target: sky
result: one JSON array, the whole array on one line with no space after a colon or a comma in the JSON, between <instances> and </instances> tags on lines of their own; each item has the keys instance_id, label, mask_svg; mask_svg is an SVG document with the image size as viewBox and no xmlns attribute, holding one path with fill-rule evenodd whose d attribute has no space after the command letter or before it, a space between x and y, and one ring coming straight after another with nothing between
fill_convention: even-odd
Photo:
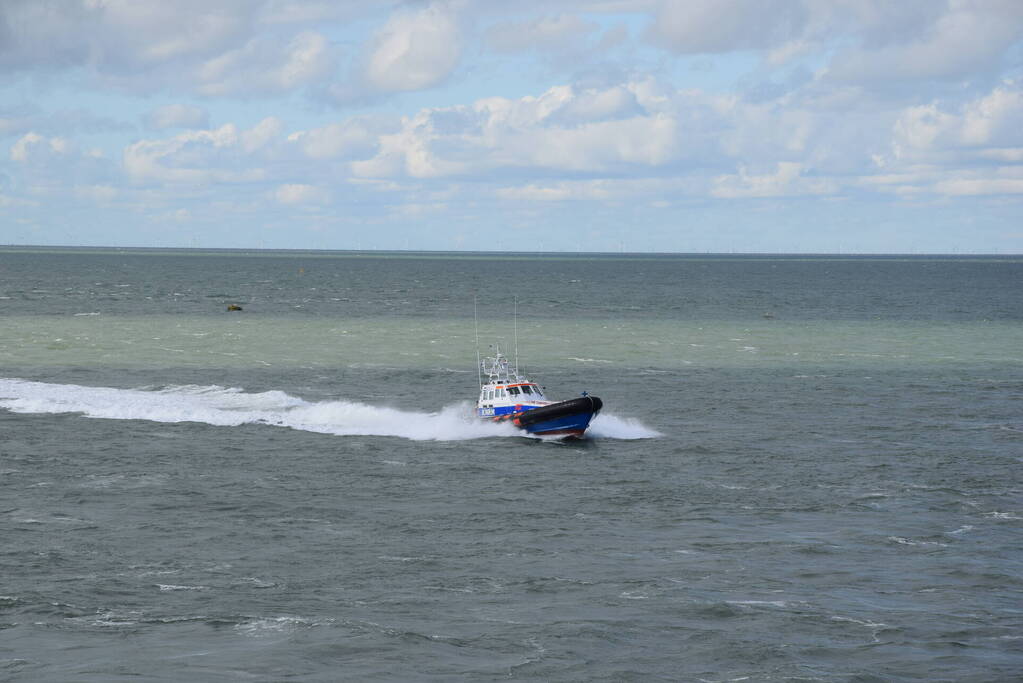
<instances>
[{"instance_id":1,"label":"sky","mask_svg":"<svg viewBox=\"0 0 1023 683\"><path fill-rule=\"evenodd\" d=\"M0 0L0 244L160 247L635 252L894 253L1023 253L1023 2L1017 0L530 0Z\"/></svg>"}]
</instances>

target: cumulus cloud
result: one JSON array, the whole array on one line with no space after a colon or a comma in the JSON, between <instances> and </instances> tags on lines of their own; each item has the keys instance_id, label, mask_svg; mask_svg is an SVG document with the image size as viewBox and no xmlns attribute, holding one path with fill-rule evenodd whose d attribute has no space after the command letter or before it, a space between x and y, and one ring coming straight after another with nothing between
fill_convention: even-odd
<instances>
[{"instance_id":1,"label":"cumulus cloud","mask_svg":"<svg viewBox=\"0 0 1023 683\"><path fill-rule=\"evenodd\" d=\"M306 24L341 21L351 21L359 18L376 7L388 8L395 5L400 4L401 0L364 0L341 2L334 0L268 0L263 3L258 15L260 23L271 25L292 24Z\"/></svg>"},{"instance_id":2,"label":"cumulus cloud","mask_svg":"<svg viewBox=\"0 0 1023 683\"><path fill-rule=\"evenodd\" d=\"M27 207L39 206L39 202L19 197L13 197L0 193L0 208Z\"/></svg>"},{"instance_id":3,"label":"cumulus cloud","mask_svg":"<svg viewBox=\"0 0 1023 683\"><path fill-rule=\"evenodd\" d=\"M600 28L596 22L586 20L576 14L561 13L557 15L540 17L522 21L502 21L491 26L486 32L486 41L490 48L498 52L515 52L527 50L539 50L562 51L569 49L578 41L596 32Z\"/></svg>"},{"instance_id":4,"label":"cumulus cloud","mask_svg":"<svg viewBox=\"0 0 1023 683\"><path fill-rule=\"evenodd\" d=\"M117 198L120 193L119 189L111 185L98 184L94 185L76 185L73 189L74 194L79 198L89 200L101 204L108 204Z\"/></svg>"},{"instance_id":5,"label":"cumulus cloud","mask_svg":"<svg viewBox=\"0 0 1023 683\"><path fill-rule=\"evenodd\" d=\"M36 107L31 107L24 105L14 107L7 107L0 109L0 136L5 136L19 134L27 132L37 125L39 117L39 109Z\"/></svg>"},{"instance_id":6,"label":"cumulus cloud","mask_svg":"<svg viewBox=\"0 0 1023 683\"><path fill-rule=\"evenodd\" d=\"M11 160L24 163L45 158L57 157L67 155L71 150L71 145L67 139L60 137L47 138L36 133L30 131L18 139L10 149L9 154Z\"/></svg>"},{"instance_id":7,"label":"cumulus cloud","mask_svg":"<svg viewBox=\"0 0 1023 683\"><path fill-rule=\"evenodd\" d=\"M790 0L688 0L684 2L663 0L649 29L650 36L658 44L680 53L714 53L766 48L783 44L802 33L808 13L802 2Z\"/></svg>"},{"instance_id":8,"label":"cumulus cloud","mask_svg":"<svg viewBox=\"0 0 1023 683\"><path fill-rule=\"evenodd\" d=\"M563 180L546 183L530 183L522 185L499 187L494 194L501 199L520 201L560 202L565 201L647 201L665 206L667 202L659 201L663 196L676 197L682 195L691 195L699 192L700 181L690 176L664 178L605 178L586 180Z\"/></svg>"},{"instance_id":9,"label":"cumulus cloud","mask_svg":"<svg viewBox=\"0 0 1023 683\"><path fill-rule=\"evenodd\" d=\"M32 0L9 0L0 11L0 33L5 39L6 49L0 52L0 64L11 66L51 66L88 65L100 71L122 72L146 69L156 64L197 55L209 55L225 48L249 30L256 5L242 0L225 0L218 2L187 0L171 3L154 0L73 0L57 3Z\"/></svg>"},{"instance_id":10,"label":"cumulus cloud","mask_svg":"<svg viewBox=\"0 0 1023 683\"><path fill-rule=\"evenodd\" d=\"M239 143L244 153L251 154L264 148L281 135L284 126L282 121L275 117L266 117L250 129L241 132L239 136Z\"/></svg>"},{"instance_id":11,"label":"cumulus cloud","mask_svg":"<svg viewBox=\"0 0 1023 683\"><path fill-rule=\"evenodd\" d=\"M554 87L539 95L519 98L484 98L469 105L424 109L402 121L400 130L379 136L379 149L373 158L352 162L354 175L369 178L499 177L529 174L601 174L659 176L687 172L691 168L727 170L744 163L753 167L773 167L778 161L797 162L848 174L852 166L870 163L869 153L887 150L894 112L856 121L863 134L851 135L842 127L836 127L834 110L784 102L753 104L738 97L678 89L646 79L603 88Z\"/></svg>"},{"instance_id":12,"label":"cumulus cloud","mask_svg":"<svg viewBox=\"0 0 1023 683\"><path fill-rule=\"evenodd\" d=\"M16 198L18 193L39 197L61 197L68 194L83 196L74 189L78 186L114 187L119 180L119 174L115 164L98 148L85 147L73 139L65 136L48 136L31 131L21 136L10 146L7 157L13 172L10 190ZM3 178L3 164L0 162L0 178Z\"/></svg>"},{"instance_id":13,"label":"cumulus cloud","mask_svg":"<svg viewBox=\"0 0 1023 683\"><path fill-rule=\"evenodd\" d=\"M207 55L221 51L247 33L253 17L253 6L243 0L227 0L213 3L203 0L187 0L183 2L167 3L156 0L107 0L86 4L97 9L105 26L111 29L104 37L109 48L104 56L113 68L125 68L125 57L140 59L142 63L154 63L198 55Z\"/></svg>"},{"instance_id":14,"label":"cumulus cloud","mask_svg":"<svg viewBox=\"0 0 1023 683\"><path fill-rule=\"evenodd\" d=\"M183 104L170 104L153 109L146 115L145 120L147 127L153 130L163 130L171 128L204 128L209 126L208 112L199 106Z\"/></svg>"},{"instance_id":15,"label":"cumulus cloud","mask_svg":"<svg viewBox=\"0 0 1023 683\"><path fill-rule=\"evenodd\" d=\"M240 130L233 124L226 124L216 129L188 131L166 139L143 140L130 144L123 152L123 167L130 181L137 184L193 184L254 182L266 178L266 170L257 165L258 160L254 155L266 147L280 135L282 125L279 120L269 117L248 130Z\"/></svg>"},{"instance_id":16,"label":"cumulus cloud","mask_svg":"<svg viewBox=\"0 0 1023 683\"><path fill-rule=\"evenodd\" d=\"M609 88L599 89L586 89L573 96L549 118L552 120L568 124L602 120L624 119L643 115L647 113L640 104L635 91L620 84Z\"/></svg>"},{"instance_id":17,"label":"cumulus cloud","mask_svg":"<svg viewBox=\"0 0 1023 683\"><path fill-rule=\"evenodd\" d=\"M870 87L895 79L955 79L998 70L1007 51L1019 42L1023 28L1023 5L1016 0L910 0L894 3L854 0L823 3L806 0L652 0L527 2L498 7L458 0L407 3L396 0L332 3L321 0L181 0L172 4L159 0L10 0L0 4L0 70L32 72L78 68L100 85L135 92L167 91L214 97L270 97L304 89L342 105L436 87L448 81L471 50L487 49L514 56L525 51L547 52L553 68L578 72L629 74L642 64L630 48L611 60L606 51L631 39L620 15L647 20L646 39L673 54L712 54L757 51L767 71L806 59L821 79ZM366 41L343 32L354 22L368 18L372 37ZM615 15L617 23L610 28L593 18L598 14Z\"/></svg>"},{"instance_id":18,"label":"cumulus cloud","mask_svg":"<svg viewBox=\"0 0 1023 683\"><path fill-rule=\"evenodd\" d=\"M437 85L449 76L458 63L462 48L461 31L451 3L435 2L416 12L399 12L394 14L372 41L362 76L368 85L377 91L386 92L419 90Z\"/></svg>"},{"instance_id":19,"label":"cumulus cloud","mask_svg":"<svg viewBox=\"0 0 1023 683\"><path fill-rule=\"evenodd\" d=\"M558 86L539 95L519 98L486 98L467 105L422 110L402 121L400 129L379 135L376 153L370 159L349 155L352 175L360 178L437 180L463 178L500 181L539 175L563 180L505 185L496 196L535 201L577 199L608 200L650 185L572 180L577 175L651 180L675 178L674 191L724 198L823 197L868 189L885 193L992 193L1014 187L1015 178L979 176L962 179L960 167L984 158L990 165L1016 163L1023 159L1023 133L1015 123L1023 118L1023 98L1014 83L1007 83L949 112L937 104L846 114L847 126L835 126L836 113L831 103L814 100L753 103L734 97L666 87L648 80L598 90ZM920 172L920 163L930 164L929 172ZM338 131L322 130L342 140Z\"/></svg>"},{"instance_id":20,"label":"cumulus cloud","mask_svg":"<svg viewBox=\"0 0 1023 683\"><path fill-rule=\"evenodd\" d=\"M1023 92L1010 80L971 101L956 105L939 102L861 115L851 127L835 126L835 111L812 100L751 103L737 97L676 88L648 79L602 88L556 86L535 96L484 98L465 105L426 108L397 121L359 116L289 133L280 119L268 117L248 129L231 124L132 142L120 157L125 178L134 184L167 187L249 183L266 186L262 194L277 203L294 206L329 204L344 195L324 190L326 180L335 188L369 180L409 197L409 187L429 188L435 194L469 182L492 184L492 197L525 201L618 201L637 196L650 203L681 194L726 199L824 197L867 191L908 196L922 193L968 196L1014 193L1019 178L1012 171L1023 159L1023 133L1016 124L1023 116ZM57 166L62 157L84 158L70 139L28 132L11 144L8 156L12 163ZM74 184L80 188L116 187L108 178L81 177ZM105 190L77 190L77 196L103 199Z\"/></svg>"},{"instance_id":21,"label":"cumulus cloud","mask_svg":"<svg viewBox=\"0 0 1023 683\"><path fill-rule=\"evenodd\" d=\"M660 113L648 114L632 96L627 98L618 93L576 93L571 87L555 87L538 97L527 97L517 100L490 98L478 101L472 105L420 111L416 116L404 120L400 131L380 137L380 153L372 159L353 163L355 175L365 177L385 177L397 175L425 178L450 176L491 171L501 168L528 168L586 172L603 171L623 165L661 165L671 160L678 144L677 122L672 116ZM628 116L623 114L622 101L628 102Z\"/></svg>"},{"instance_id":22,"label":"cumulus cloud","mask_svg":"<svg viewBox=\"0 0 1023 683\"><path fill-rule=\"evenodd\" d=\"M761 51L766 65L777 68L799 58L824 59L827 65L821 72L822 77L835 82L852 83L870 87L893 81L964 78L998 70L1003 55L1023 36L1023 5L1015 0L981 0L911 1L888 3L852 0L822 3L805 0L692 0L685 2L661 1L647 30L647 37L655 44L676 53L689 54Z\"/></svg>"},{"instance_id":23,"label":"cumulus cloud","mask_svg":"<svg viewBox=\"0 0 1023 683\"><path fill-rule=\"evenodd\" d=\"M283 93L328 80L334 73L336 56L324 34L301 27L314 16L340 17L353 14L307 7L309 18L299 19L301 4L242 0L182 0L170 3L159 0L69 0L59 3L31 0L12 0L0 5L0 70L81 68L97 82L131 92L153 92L164 88L216 97L251 97Z\"/></svg>"},{"instance_id":24,"label":"cumulus cloud","mask_svg":"<svg viewBox=\"0 0 1023 683\"><path fill-rule=\"evenodd\" d=\"M9 70L43 67L60 67L83 63L89 56L88 39L82 27L94 28L97 14L82 3L69 3L58 11L53 3L37 2L30 0L11 0L0 5L0 45L5 46L0 52L0 67Z\"/></svg>"},{"instance_id":25,"label":"cumulus cloud","mask_svg":"<svg viewBox=\"0 0 1023 683\"><path fill-rule=\"evenodd\" d=\"M39 106L25 103L8 107L0 107L0 136L19 135L31 131L41 134L56 134L67 136L76 133L115 133L135 130L134 126L107 116L100 116L84 108L62 109L52 112L46 112Z\"/></svg>"},{"instance_id":26,"label":"cumulus cloud","mask_svg":"<svg viewBox=\"0 0 1023 683\"><path fill-rule=\"evenodd\" d=\"M937 102L907 107L898 112L891 129L889 153L876 156L875 165L885 172L863 177L865 183L881 191L904 195L936 194L948 197L981 196L1020 193L1020 182L1023 177L1023 132L1019 124L1023 117L1023 91L1015 81L1005 81L988 93L963 103Z\"/></svg>"},{"instance_id":27,"label":"cumulus cloud","mask_svg":"<svg viewBox=\"0 0 1023 683\"><path fill-rule=\"evenodd\" d=\"M274 192L274 197L279 203L286 204L300 205L309 204L325 204L329 199L329 193L322 188L306 184L285 184L278 187Z\"/></svg>"},{"instance_id":28,"label":"cumulus cloud","mask_svg":"<svg viewBox=\"0 0 1023 683\"><path fill-rule=\"evenodd\" d=\"M982 157L1011 160L1015 157L1015 150L1023 148L1023 91L1017 83L1009 81L1000 85L991 92L974 100L953 107L943 106L936 102L905 108L894 124L892 148L894 158L913 161L946 159L953 155L959 157Z\"/></svg>"},{"instance_id":29,"label":"cumulus cloud","mask_svg":"<svg viewBox=\"0 0 1023 683\"><path fill-rule=\"evenodd\" d=\"M340 122L332 123L319 128L291 133L288 137L288 142L298 146L305 157L312 159L364 158L372 155L377 148L380 133L391 128L384 123L366 118L355 118Z\"/></svg>"},{"instance_id":30,"label":"cumulus cloud","mask_svg":"<svg viewBox=\"0 0 1023 683\"><path fill-rule=\"evenodd\" d=\"M530 184L525 186L501 188L496 191L497 196L504 199L534 201L561 201L577 197L569 188L561 185L549 186L542 186L534 184Z\"/></svg>"},{"instance_id":31,"label":"cumulus cloud","mask_svg":"<svg viewBox=\"0 0 1023 683\"><path fill-rule=\"evenodd\" d=\"M1023 179L1017 171L1013 177L964 178L941 181L935 185L934 192L948 196L972 196L1018 194L1023 194Z\"/></svg>"},{"instance_id":32,"label":"cumulus cloud","mask_svg":"<svg viewBox=\"0 0 1023 683\"><path fill-rule=\"evenodd\" d=\"M803 173L804 168L802 164L795 162L778 162L776 172L757 175L748 173L746 168L740 168L738 174L720 176L714 179L711 195L720 198L767 198L833 194L837 189L835 183L826 179L805 177Z\"/></svg>"},{"instance_id":33,"label":"cumulus cloud","mask_svg":"<svg viewBox=\"0 0 1023 683\"><path fill-rule=\"evenodd\" d=\"M960 78L996 67L1007 49L1020 39L1023 28L1023 4L1012 0L950 0L939 14L934 14L935 5L942 7L940 3L927 3L917 7L917 21L912 34L899 33L892 41L885 27L867 27L861 32L860 45L839 52L828 67L827 77L835 80L865 83L894 80ZM900 3L891 3L891 12L905 12Z\"/></svg>"},{"instance_id":34,"label":"cumulus cloud","mask_svg":"<svg viewBox=\"0 0 1023 683\"><path fill-rule=\"evenodd\" d=\"M325 36L316 32L303 32L285 42L272 38L257 38L236 49L228 51L202 63L195 71L198 93L209 96L246 96L284 93L323 79L334 70L334 61Z\"/></svg>"}]
</instances>

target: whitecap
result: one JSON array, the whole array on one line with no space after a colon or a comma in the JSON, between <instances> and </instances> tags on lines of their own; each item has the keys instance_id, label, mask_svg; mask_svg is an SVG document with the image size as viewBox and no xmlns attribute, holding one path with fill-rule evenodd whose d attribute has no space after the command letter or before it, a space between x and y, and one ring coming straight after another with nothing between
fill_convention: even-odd
<instances>
[{"instance_id":1,"label":"whitecap","mask_svg":"<svg viewBox=\"0 0 1023 683\"><path fill-rule=\"evenodd\" d=\"M874 629L888 628L887 624L879 622L874 622L867 620L861 620L847 617L837 616L831 616L831 620L851 623L863 626L867 628Z\"/></svg>"},{"instance_id":2,"label":"whitecap","mask_svg":"<svg viewBox=\"0 0 1023 683\"><path fill-rule=\"evenodd\" d=\"M650 599L651 596L638 591L625 591L619 594L621 598L632 600L645 600Z\"/></svg>"},{"instance_id":3,"label":"whitecap","mask_svg":"<svg viewBox=\"0 0 1023 683\"><path fill-rule=\"evenodd\" d=\"M736 605L756 607L766 607L785 608L789 606L788 601L778 600L774 601L752 600L729 600L725 603Z\"/></svg>"},{"instance_id":4,"label":"whitecap","mask_svg":"<svg viewBox=\"0 0 1023 683\"><path fill-rule=\"evenodd\" d=\"M1019 520L1023 519L1022 517L1006 512L991 511L993 512L983 514L985 515L983 516L995 519L1008 520Z\"/></svg>"},{"instance_id":5,"label":"whitecap","mask_svg":"<svg viewBox=\"0 0 1023 683\"><path fill-rule=\"evenodd\" d=\"M288 632L303 628L307 628L319 625L318 622L298 617L284 616L280 617L257 618L235 625L235 629L248 635L257 636Z\"/></svg>"},{"instance_id":6,"label":"whitecap","mask_svg":"<svg viewBox=\"0 0 1023 683\"><path fill-rule=\"evenodd\" d=\"M887 540L901 545L916 546L947 547L948 544L935 541L915 541L904 537L894 536L888 536Z\"/></svg>"},{"instance_id":7,"label":"whitecap","mask_svg":"<svg viewBox=\"0 0 1023 683\"><path fill-rule=\"evenodd\" d=\"M888 625L884 623L839 616L832 616L829 618L833 621L855 624L870 630L872 638L874 642L880 642L878 635L881 631L888 629Z\"/></svg>"}]
</instances>

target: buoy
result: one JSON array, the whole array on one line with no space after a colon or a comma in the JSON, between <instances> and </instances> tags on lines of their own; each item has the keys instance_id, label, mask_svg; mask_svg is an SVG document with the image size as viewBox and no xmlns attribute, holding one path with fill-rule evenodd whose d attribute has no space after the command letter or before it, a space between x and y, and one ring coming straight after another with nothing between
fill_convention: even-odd
<instances>
[{"instance_id":1,"label":"buoy","mask_svg":"<svg viewBox=\"0 0 1023 683\"><path fill-rule=\"evenodd\" d=\"M236 304L230 304L226 307L228 311L241 311L243 310L241 306Z\"/></svg>"}]
</instances>

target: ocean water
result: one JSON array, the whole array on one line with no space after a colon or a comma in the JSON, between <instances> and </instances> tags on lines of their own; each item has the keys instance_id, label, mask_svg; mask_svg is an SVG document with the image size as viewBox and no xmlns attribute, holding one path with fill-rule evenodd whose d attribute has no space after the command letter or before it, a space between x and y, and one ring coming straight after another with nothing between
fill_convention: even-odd
<instances>
[{"instance_id":1,"label":"ocean water","mask_svg":"<svg viewBox=\"0 0 1023 683\"><path fill-rule=\"evenodd\" d=\"M0 681L436 680L671 681L1013 681L1023 671L1023 258L613 256L36 250L8 248L0 260ZM595 393L606 405L585 441L547 442L466 417L476 392L473 298L482 346L518 347L520 365L556 398Z\"/></svg>"}]
</instances>

